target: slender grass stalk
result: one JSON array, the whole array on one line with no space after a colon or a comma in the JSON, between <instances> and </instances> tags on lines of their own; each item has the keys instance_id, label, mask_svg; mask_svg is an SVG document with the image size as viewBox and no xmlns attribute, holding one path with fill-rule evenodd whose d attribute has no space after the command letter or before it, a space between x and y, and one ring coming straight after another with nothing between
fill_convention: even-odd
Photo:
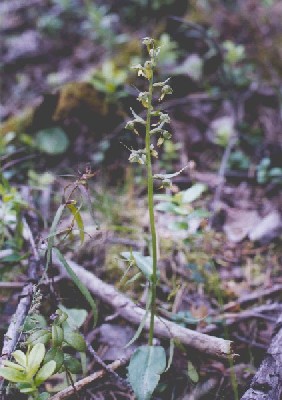
<instances>
[{"instance_id":1,"label":"slender grass stalk","mask_svg":"<svg viewBox=\"0 0 282 400\"><path fill-rule=\"evenodd\" d=\"M153 179L150 144L151 146L151 137L150 133L151 127L151 111L152 107L153 85L153 71L149 83L149 87L148 106L146 124L146 152L147 174L147 190L148 204L150 221L150 225L152 248L153 270L151 281L152 298L151 301L151 315L150 322L149 337L148 344L151 345L153 344L154 327L154 321L156 310L156 297L157 275L157 241L155 223L154 207L153 196Z\"/></svg>"},{"instance_id":2,"label":"slender grass stalk","mask_svg":"<svg viewBox=\"0 0 282 400\"><path fill-rule=\"evenodd\" d=\"M163 143L165 139L169 139L171 135L168 131L164 129L164 125L170 122L169 115L153 108L153 94L155 89L160 93L159 102L168 94L172 94L172 90L167 83L168 79L163 82L154 82L154 73L157 63L158 56L160 51L160 47L156 47L154 39L148 38L144 38L143 43L147 48L149 56L149 60L145 62L144 66L139 64L132 67L138 71L138 76L143 76L148 82L148 91L139 93L138 99L146 110L146 121L139 116L131 109L134 119L130 121L126 124L126 128L131 130L135 133L139 134L138 130L135 126L141 125L145 126L145 149L141 149L137 150L131 149L131 153L129 159L130 162L136 162L146 166L147 182L147 196L150 224L150 228L152 251L152 263L151 276L146 276L149 282L151 295L150 309L151 313L150 321L148 345L153 346L154 327L154 323L156 312L156 294L158 277L157 240L155 220L153 194L154 196L154 179L156 179L156 175L153 175L152 166L152 157L157 157L158 153L153 144L151 139L158 137L157 146L160 147ZM162 175L158 174L157 177L162 181L163 187L170 187L170 182L166 175ZM152 115L156 121L152 125L151 121Z\"/></svg>"}]
</instances>

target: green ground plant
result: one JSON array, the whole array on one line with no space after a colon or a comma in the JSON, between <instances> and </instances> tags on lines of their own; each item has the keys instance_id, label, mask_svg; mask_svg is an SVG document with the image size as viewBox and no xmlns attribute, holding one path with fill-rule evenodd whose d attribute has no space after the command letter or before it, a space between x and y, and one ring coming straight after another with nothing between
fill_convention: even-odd
<instances>
[{"instance_id":1,"label":"green ground plant","mask_svg":"<svg viewBox=\"0 0 282 400\"><path fill-rule=\"evenodd\" d=\"M61 306L51 318L53 322L48 326L35 326L26 332L28 337L26 341L27 349L25 353L17 349L12 355L15 361L5 360L0 369L0 376L10 382L14 383L19 391L26 394L33 400L46 400L49 396L47 392L39 393L40 386L55 373L65 371L69 378L69 382L72 382L71 374L79 373L81 369L86 370L85 359L86 344L83 338L76 330L82 325L81 316L81 309L75 317L69 319L68 310ZM88 169L76 181L65 188L63 200L54 217L49 235L46 239L46 263L43 278L47 274L54 257L60 262L90 306L93 314L94 325L97 321L97 311L96 304L87 288L83 284L76 275L59 249L64 240L75 233L75 226L82 244L84 240L84 224L80 213L81 205L74 197L77 191L87 199L90 208L90 199L88 199L87 182L93 175ZM2 180L0 191L1 199L0 204L5 212L5 216L9 217L6 224L2 228L2 238L6 241L8 225L15 229L13 240L16 241L18 233L22 236L20 212L23 206L28 207L22 200L15 188L11 188L6 180ZM27 326L36 314L41 303L42 296L35 290L33 296L33 300ZM69 212L72 217L70 225L65 229L60 229L60 225L64 212ZM69 348L80 353L81 357L81 363L64 349ZM74 314L75 310L70 310L70 317ZM94 213L91 208L90 214Z\"/></svg>"},{"instance_id":2,"label":"green ground plant","mask_svg":"<svg viewBox=\"0 0 282 400\"><path fill-rule=\"evenodd\" d=\"M147 299L146 312L142 321L133 338L130 342L131 343L139 337L150 311L150 320L148 344L138 347L131 358L128 370L128 378L138 400L146 400L150 399L159 381L161 374L166 370L166 356L165 349L161 346L154 345L154 323L156 315L156 293L159 276L158 265L158 256L159 250L157 244L157 231L155 222L154 207L154 179L161 181L161 187L170 187L171 183L170 179L177 174L153 174L152 163L152 158L158 158L158 152L153 144L157 141L157 147L161 147L166 139L170 139L171 135L164 127L171 121L167 114L155 109L153 104L155 91L159 92L159 101L163 100L164 97L172 93L172 89L168 84L168 80L161 82L154 82L154 74L157 64L159 55L161 48L157 46L155 41L150 38L144 38L143 43L147 49L150 58L143 65L139 64L132 67L137 71L138 76L144 77L148 82L148 91L140 92L137 99L141 102L146 111L146 119L141 118L131 109L134 118L126 124L126 128L139 135L139 133L145 135L145 148L137 150L131 148L129 159L130 162L146 166L147 186L147 198L150 223L150 255L145 256L138 252L125 252L121 254L131 265L135 265L147 280L149 287L149 293Z\"/></svg>"},{"instance_id":3,"label":"green ground plant","mask_svg":"<svg viewBox=\"0 0 282 400\"><path fill-rule=\"evenodd\" d=\"M70 315L58 308L53 318L53 323L48 327L32 329L28 331L28 336L26 342L27 348L26 353L19 349L12 353L14 361L5 360L0 370L0 375L10 382L14 384L21 393L28 394L30 400L43 400L48 399L49 395L47 392L39 392L39 389L45 381L58 372L65 372L68 377L72 374L80 373L85 362L85 358L86 344L82 336L76 330L81 324L77 322L82 319L77 317L77 313L81 314L82 310L65 310L70 312ZM68 348L79 352L81 356L81 363L69 353ZM70 317L74 311L76 312L76 321ZM31 315L28 320L33 320ZM25 322L27 326L31 322Z\"/></svg>"},{"instance_id":4,"label":"green ground plant","mask_svg":"<svg viewBox=\"0 0 282 400\"><path fill-rule=\"evenodd\" d=\"M7 257L2 258L1 262L8 262L17 261L21 258L20 253L23 243L23 237L22 233L23 227L21 216L22 209L27 208L27 205L16 188L11 186L8 180L4 178L3 173L0 176L0 216L1 220L0 225L0 241L1 249L10 250L11 254Z\"/></svg>"}]
</instances>

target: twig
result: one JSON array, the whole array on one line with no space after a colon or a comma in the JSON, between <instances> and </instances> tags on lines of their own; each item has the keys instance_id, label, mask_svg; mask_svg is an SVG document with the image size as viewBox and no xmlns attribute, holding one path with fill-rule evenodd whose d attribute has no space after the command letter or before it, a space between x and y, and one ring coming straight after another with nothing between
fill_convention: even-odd
<instances>
[{"instance_id":1,"label":"twig","mask_svg":"<svg viewBox=\"0 0 282 400\"><path fill-rule=\"evenodd\" d=\"M96 362L102 367L110 374L115 377L118 381L122 383L123 385L128 386L128 383L123 380L125 379L122 378L102 360L93 348L90 343L86 340L88 350L93 357Z\"/></svg>"},{"instance_id":2,"label":"twig","mask_svg":"<svg viewBox=\"0 0 282 400\"><path fill-rule=\"evenodd\" d=\"M0 288L5 289L13 289L22 288L25 284L25 282L0 282Z\"/></svg>"},{"instance_id":3,"label":"twig","mask_svg":"<svg viewBox=\"0 0 282 400\"><path fill-rule=\"evenodd\" d=\"M202 383L198 383L194 390L190 393L185 395L182 400L200 400L204 396L211 392L218 384L218 379L215 378L211 378Z\"/></svg>"},{"instance_id":4,"label":"twig","mask_svg":"<svg viewBox=\"0 0 282 400\"><path fill-rule=\"evenodd\" d=\"M155 335L159 337L168 339L172 338L176 338L181 342L186 345L217 358L224 359L234 358L234 354L231 341L206 335L183 327L163 318L159 317L155 319ZM118 310L120 316L135 325L139 325L146 311L141 308L123 294L119 292L112 286L102 281L92 273L72 261L67 261L77 276L86 287L97 297L114 308ZM58 266L61 272L64 276L69 277L59 261L54 254L53 259L54 264ZM143 328L148 331L149 325L148 320Z\"/></svg>"},{"instance_id":5,"label":"twig","mask_svg":"<svg viewBox=\"0 0 282 400\"><path fill-rule=\"evenodd\" d=\"M107 374L107 372L104 368L82 379L75 383L74 382L74 387L70 386L51 397L49 400L61 400L66 398L75 393L74 392L74 391L78 392L83 389L88 385L93 382L101 378ZM117 360L107 366L110 370L114 371L115 370L121 366L125 365L128 361L128 359L126 358L121 360Z\"/></svg>"},{"instance_id":6,"label":"twig","mask_svg":"<svg viewBox=\"0 0 282 400\"><path fill-rule=\"evenodd\" d=\"M265 289L261 289L250 294L243 296L237 300L229 303L224 306L223 309L225 312L233 309L239 306L240 307L246 306L248 304L264 298L270 297L275 294L282 293L282 284L278 284L274 285L270 288Z\"/></svg>"},{"instance_id":7,"label":"twig","mask_svg":"<svg viewBox=\"0 0 282 400\"><path fill-rule=\"evenodd\" d=\"M259 318L264 319L270 322L275 323L276 319L266 316L264 313L282 312L282 304L273 303L275 304L269 304L256 307L252 308L253 309L243 311L238 313L226 313L221 316L229 321L229 325L235 322L236 321L240 322L242 320L253 318ZM221 317L220 315L219 318Z\"/></svg>"}]
</instances>

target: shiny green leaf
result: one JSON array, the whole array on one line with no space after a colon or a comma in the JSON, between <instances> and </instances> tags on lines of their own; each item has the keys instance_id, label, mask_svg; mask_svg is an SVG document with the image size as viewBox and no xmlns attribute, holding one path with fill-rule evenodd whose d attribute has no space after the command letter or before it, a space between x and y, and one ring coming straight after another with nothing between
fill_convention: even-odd
<instances>
[{"instance_id":1,"label":"shiny green leaf","mask_svg":"<svg viewBox=\"0 0 282 400\"><path fill-rule=\"evenodd\" d=\"M68 330L65 334L64 340L68 345L72 347L76 350L80 352L82 352L86 351L86 344L84 338L79 333L75 332L69 332Z\"/></svg>"},{"instance_id":2,"label":"shiny green leaf","mask_svg":"<svg viewBox=\"0 0 282 400\"><path fill-rule=\"evenodd\" d=\"M128 369L128 378L136 396L137 400L150 400L153 393L159 381L161 375L164 371L166 367L166 356L164 348L160 346L146 346L148 345L140 347L136 350L131 358Z\"/></svg>"},{"instance_id":3,"label":"shiny green leaf","mask_svg":"<svg viewBox=\"0 0 282 400\"><path fill-rule=\"evenodd\" d=\"M45 364L52 360L56 362L56 367L55 372L58 372L62 366L64 361L64 354L61 348L55 347L56 348L51 348L46 354L44 360L44 364Z\"/></svg>"},{"instance_id":4,"label":"shiny green leaf","mask_svg":"<svg viewBox=\"0 0 282 400\"><path fill-rule=\"evenodd\" d=\"M65 354L64 357L64 364L67 369L72 373L75 374L81 373L82 367L81 368L81 363L75 358L67 354Z\"/></svg>"}]
</instances>

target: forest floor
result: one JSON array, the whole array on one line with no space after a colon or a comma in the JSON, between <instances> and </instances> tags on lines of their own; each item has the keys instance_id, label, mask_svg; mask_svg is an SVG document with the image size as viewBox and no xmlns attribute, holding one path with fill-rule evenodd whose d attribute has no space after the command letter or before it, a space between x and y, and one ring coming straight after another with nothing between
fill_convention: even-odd
<instances>
[{"instance_id":1,"label":"forest floor","mask_svg":"<svg viewBox=\"0 0 282 400\"><path fill-rule=\"evenodd\" d=\"M124 129L131 107L141 116L140 104L135 99L143 85L141 78L135 79L130 68L132 61L143 57L139 39L149 34L158 37L164 51L157 74L165 80L168 76L174 92L160 107L170 114L172 138L166 141L153 168L161 174L184 170L174 178L171 189L155 188L155 212L158 234L160 276L157 297L158 317L177 327L201 333L233 343L233 355L227 356L181 339L175 341L172 365L162 376L153 399L197 400L240 399L250 386L252 380L269 351L275 334L281 334L282 288L281 261L281 185L282 181L281 100L281 25L282 7L279 1L259 6L250 0L229 6L218 0L211 16L212 2L205 2L206 6L192 5L178 12L177 18L169 18L177 12L168 0L165 6L149 9L139 4L106 1L108 9L99 3L76 0L30 0L28 6L24 1L4 0L0 3L1 67L0 131L1 189L0 196L1 234L0 265L0 331L2 344L23 292L31 283L40 292L38 310L43 328L52 321L51 316L60 306L82 320L80 330L88 344L87 365L88 375L102 369L106 376L91 383L67 398L100 399L135 399L125 379L128 359L137 346L146 342L147 328L133 345L124 347L134 335L148 296L147 281L125 262L122 252L138 251L147 257L150 253L149 217L146 195L146 181L142 166L128 163L128 147L136 147L142 139ZM37 257L53 236L59 248L98 303L98 323L93 329L93 313L84 297L54 258L46 275L41 268L46 259ZM275 371L277 379L257 384L256 390L278 400L282 392L281 371ZM60 392L68 384L63 374L56 374L44 386L49 393ZM169 355L170 334L156 332L156 344L162 343ZM105 364L121 361L116 367L122 379L107 370ZM26 399L26 395L13 392L2 399ZM26 307L24 317L33 315L34 310ZM66 206L62 215L57 214L61 204ZM56 215L59 221L52 232ZM82 379L77 373L72 379Z\"/></svg>"}]
</instances>

